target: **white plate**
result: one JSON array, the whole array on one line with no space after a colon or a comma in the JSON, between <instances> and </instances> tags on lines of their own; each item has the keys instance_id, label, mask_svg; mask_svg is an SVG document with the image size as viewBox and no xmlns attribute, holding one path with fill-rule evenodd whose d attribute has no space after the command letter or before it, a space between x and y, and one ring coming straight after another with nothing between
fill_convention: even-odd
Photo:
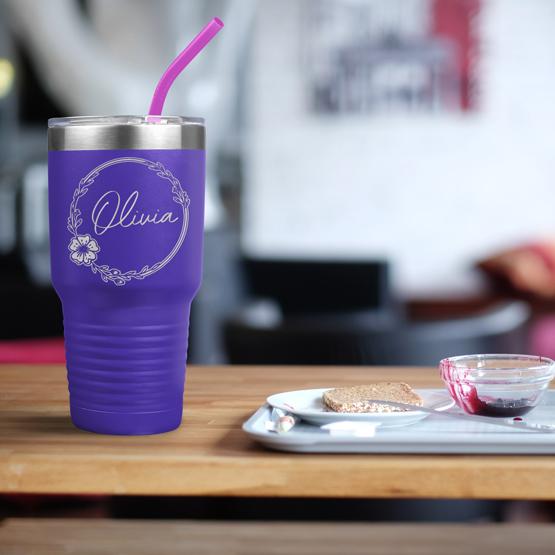
<instances>
[{"instance_id":1,"label":"white plate","mask_svg":"<svg viewBox=\"0 0 555 555\"><path fill-rule=\"evenodd\" d=\"M382 427L404 426L426 418L429 414L419 411L390 412L374 413L342 413L329 411L322 402L322 394L330 388L299 390L275 394L267 398L267 403L273 407L281 409L297 416L308 422L319 426L339 421L368 422L378 423ZM425 407L442 411L452 407L455 403L446 391L426 390L414 390L422 397Z\"/></svg>"}]
</instances>

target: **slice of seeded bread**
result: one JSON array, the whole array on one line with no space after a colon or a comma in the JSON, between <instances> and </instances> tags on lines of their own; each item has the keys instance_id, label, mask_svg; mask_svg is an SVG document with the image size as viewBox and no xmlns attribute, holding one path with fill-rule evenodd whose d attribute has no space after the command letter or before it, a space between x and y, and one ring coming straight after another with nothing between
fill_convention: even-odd
<instances>
[{"instance_id":1,"label":"slice of seeded bread","mask_svg":"<svg viewBox=\"0 0 555 555\"><path fill-rule=\"evenodd\" d=\"M381 382L370 384L334 389L324 392L323 397L323 402L327 408L335 412L355 413L376 412L393 412L404 411L401 409L377 403L372 403L372 399L379 399L412 404L422 406L423 402L421 398L412 389L408 384L399 382Z\"/></svg>"}]
</instances>

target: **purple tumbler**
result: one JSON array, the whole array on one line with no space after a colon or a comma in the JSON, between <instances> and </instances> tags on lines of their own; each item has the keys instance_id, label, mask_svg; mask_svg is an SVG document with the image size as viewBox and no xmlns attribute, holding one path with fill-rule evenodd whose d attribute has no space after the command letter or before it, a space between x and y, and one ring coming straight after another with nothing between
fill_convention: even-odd
<instances>
[{"instance_id":1,"label":"purple tumbler","mask_svg":"<svg viewBox=\"0 0 555 555\"><path fill-rule=\"evenodd\" d=\"M52 281L62 303L71 413L72 420L77 427L98 433L130 435L159 433L174 429L181 424L190 308L201 281L203 232L205 155L204 125L201 119L177 117L109 116L49 119L49 202Z\"/></svg>"}]
</instances>

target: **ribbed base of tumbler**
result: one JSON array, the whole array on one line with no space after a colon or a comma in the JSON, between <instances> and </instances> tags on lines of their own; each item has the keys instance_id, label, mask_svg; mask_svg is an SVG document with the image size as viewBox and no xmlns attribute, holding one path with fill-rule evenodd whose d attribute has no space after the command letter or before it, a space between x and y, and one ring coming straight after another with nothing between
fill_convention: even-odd
<instances>
[{"instance_id":1,"label":"ribbed base of tumbler","mask_svg":"<svg viewBox=\"0 0 555 555\"><path fill-rule=\"evenodd\" d=\"M181 424L187 348L189 305L176 303L157 306L152 297L146 296L145 306L137 306L130 302L122 306L102 310L75 302L69 307L64 305L65 344L72 420L78 428L98 433L117 435L142 435L166 432L176 428Z\"/></svg>"},{"instance_id":2,"label":"ribbed base of tumbler","mask_svg":"<svg viewBox=\"0 0 555 555\"><path fill-rule=\"evenodd\" d=\"M127 413L105 412L86 409L71 405L70 408L72 420L75 426L83 430L97 433L113 435L146 435L162 433L171 431L179 427L181 423L183 409L181 405L170 410L146 413Z\"/></svg>"}]
</instances>

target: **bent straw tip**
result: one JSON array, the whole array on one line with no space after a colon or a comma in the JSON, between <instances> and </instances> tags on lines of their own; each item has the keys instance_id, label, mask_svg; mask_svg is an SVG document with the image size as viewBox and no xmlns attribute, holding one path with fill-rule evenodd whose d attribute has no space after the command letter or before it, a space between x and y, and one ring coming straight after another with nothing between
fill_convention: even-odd
<instances>
[{"instance_id":1,"label":"bent straw tip","mask_svg":"<svg viewBox=\"0 0 555 555\"><path fill-rule=\"evenodd\" d=\"M166 70L160 79L155 89L152 99L149 111L149 116L158 116L161 114L167 93L176 78L183 70L202 50L214 37L223 27L224 23L218 18L214 17L189 44L174 60Z\"/></svg>"}]
</instances>

